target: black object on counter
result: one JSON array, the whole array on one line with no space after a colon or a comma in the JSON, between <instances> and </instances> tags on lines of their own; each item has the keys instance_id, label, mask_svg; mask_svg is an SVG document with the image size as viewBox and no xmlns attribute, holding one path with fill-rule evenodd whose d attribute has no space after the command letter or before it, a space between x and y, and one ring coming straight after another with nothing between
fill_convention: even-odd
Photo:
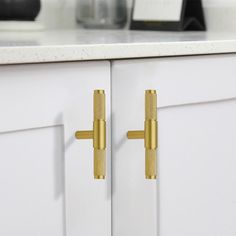
<instances>
[{"instance_id":1,"label":"black object on counter","mask_svg":"<svg viewBox=\"0 0 236 236\"><path fill-rule=\"evenodd\" d=\"M40 0L0 0L0 20L5 21L15 20L18 21L34 21L37 16L39 12L41 7Z\"/></svg>"},{"instance_id":2,"label":"black object on counter","mask_svg":"<svg viewBox=\"0 0 236 236\"><path fill-rule=\"evenodd\" d=\"M144 20L137 20L133 19L133 13L132 16L130 28L130 29L135 30L150 30L171 31L204 31L206 30L206 26L204 16L202 2L202 0L183 0L181 9L180 18L178 21L168 21L154 20L150 21Z\"/></svg>"}]
</instances>

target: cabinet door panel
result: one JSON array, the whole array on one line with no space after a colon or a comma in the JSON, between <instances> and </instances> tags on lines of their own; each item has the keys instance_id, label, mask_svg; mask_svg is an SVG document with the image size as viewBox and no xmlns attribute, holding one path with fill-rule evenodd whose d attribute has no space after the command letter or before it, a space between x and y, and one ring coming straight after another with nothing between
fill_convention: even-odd
<instances>
[{"instance_id":1,"label":"cabinet door panel","mask_svg":"<svg viewBox=\"0 0 236 236\"><path fill-rule=\"evenodd\" d=\"M113 228L114 236L122 235L151 236L187 236L191 235L211 236L220 235L233 236L236 232L236 227L234 223L236 216L236 191L234 187L236 183L235 167L236 163L236 151L235 147L236 133L236 91L235 70L236 56L208 56L181 58L172 58L126 61L115 61L112 65L112 91L113 165ZM155 180L145 180L145 152L143 140L128 140L125 133L129 130L138 130L143 129L144 115L144 93L145 89L156 89L158 94L158 111L159 135L158 166L159 178Z\"/></svg>"},{"instance_id":2,"label":"cabinet door panel","mask_svg":"<svg viewBox=\"0 0 236 236\"><path fill-rule=\"evenodd\" d=\"M0 219L1 224L0 231L0 235L54 235L63 236L65 231L65 211L64 170L64 162L63 147L64 139L62 126L56 126L52 127L25 130L0 134L0 172L1 200L0 204L1 208Z\"/></svg>"},{"instance_id":3,"label":"cabinet door panel","mask_svg":"<svg viewBox=\"0 0 236 236\"><path fill-rule=\"evenodd\" d=\"M1 165L0 182L1 189L0 204L0 234L8 236L21 235L27 236L36 235L88 236L92 235L111 236L111 198L110 173L110 64L106 62L89 62L87 63L70 63L31 65L5 66L0 67L0 105L1 109L0 128L0 161ZM75 131L92 129L93 123L93 93L94 89L104 89L106 93L106 112L108 141L107 146L107 178L103 181L93 180L93 146L91 140L75 140L74 135Z\"/></svg>"},{"instance_id":4,"label":"cabinet door panel","mask_svg":"<svg viewBox=\"0 0 236 236\"><path fill-rule=\"evenodd\" d=\"M205 236L209 236L222 235L231 236L235 235L236 231L235 218L236 220L236 207L235 203L236 195L236 173L235 175L236 155L235 145L236 135L236 98L235 100L212 103L189 105L172 108L161 108L159 111L159 118L160 126L159 133L160 137L159 142L159 171L160 175L159 184L159 189L160 235L180 235L184 236L191 235L196 236L200 235Z\"/></svg>"}]
</instances>

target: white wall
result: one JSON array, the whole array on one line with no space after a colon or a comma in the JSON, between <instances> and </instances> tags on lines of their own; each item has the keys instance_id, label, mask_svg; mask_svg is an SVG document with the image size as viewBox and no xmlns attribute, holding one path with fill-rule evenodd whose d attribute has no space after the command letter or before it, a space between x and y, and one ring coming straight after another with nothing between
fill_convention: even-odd
<instances>
[{"instance_id":1,"label":"white wall","mask_svg":"<svg viewBox=\"0 0 236 236\"><path fill-rule=\"evenodd\" d=\"M75 10L76 0L41 0L42 4L42 9L38 18L42 22L43 22L46 28L73 28L77 27L75 14ZM203 0L203 5L205 9L205 14L208 30L220 31L224 31L235 30L236 32L236 24L233 23L236 22L236 0ZM131 8L133 0L127 0L129 9Z\"/></svg>"},{"instance_id":2,"label":"white wall","mask_svg":"<svg viewBox=\"0 0 236 236\"><path fill-rule=\"evenodd\" d=\"M44 24L46 28L73 28L76 26L75 17L75 8L76 0L41 0L41 10L39 15L37 19L38 20Z\"/></svg>"},{"instance_id":3,"label":"white wall","mask_svg":"<svg viewBox=\"0 0 236 236\"><path fill-rule=\"evenodd\" d=\"M236 0L203 0L203 4L205 9L205 16L208 29L208 30L215 31L219 31L223 32L228 31L236 31L236 23L235 25L236 19Z\"/></svg>"},{"instance_id":4,"label":"white wall","mask_svg":"<svg viewBox=\"0 0 236 236\"><path fill-rule=\"evenodd\" d=\"M236 6L236 1L234 0L203 0L203 2L204 6L217 7L233 6Z\"/></svg>"}]
</instances>

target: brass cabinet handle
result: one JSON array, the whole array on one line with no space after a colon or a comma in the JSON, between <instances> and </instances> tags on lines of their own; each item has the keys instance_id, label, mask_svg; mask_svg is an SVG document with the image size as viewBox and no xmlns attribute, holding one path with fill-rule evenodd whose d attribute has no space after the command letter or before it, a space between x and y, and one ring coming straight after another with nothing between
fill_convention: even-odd
<instances>
[{"instance_id":1,"label":"brass cabinet handle","mask_svg":"<svg viewBox=\"0 0 236 236\"><path fill-rule=\"evenodd\" d=\"M130 139L144 139L145 153L145 171L146 179L156 179L157 177L157 152L158 142L157 131L158 127L157 120L157 95L155 90L146 90L145 93L145 114L144 131L128 131L127 134L127 138Z\"/></svg>"},{"instance_id":2,"label":"brass cabinet handle","mask_svg":"<svg viewBox=\"0 0 236 236\"><path fill-rule=\"evenodd\" d=\"M106 171L106 135L105 104L105 94L104 90L95 90L94 93L94 115L93 130L91 131L77 131L75 134L76 139L93 139L94 157L94 178L97 179L105 179Z\"/></svg>"}]
</instances>

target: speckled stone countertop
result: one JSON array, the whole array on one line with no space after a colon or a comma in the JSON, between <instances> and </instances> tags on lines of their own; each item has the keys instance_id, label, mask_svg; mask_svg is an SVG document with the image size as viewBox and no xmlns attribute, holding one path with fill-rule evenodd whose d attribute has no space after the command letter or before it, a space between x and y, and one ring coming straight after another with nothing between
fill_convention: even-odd
<instances>
[{"instance_id":1,"label":"speckled stone countertop","mask_svg":"<svg viewBox=\"0 0 236 236\"><path fill-rule=\"evenodd\" d=\"M173 56L210 54L227 53L236 53L236 33L232 34L226 33L194 32L159 32L129 31L122 30L110 31L102 30L98 31L86 30L57 30L53 31L29 32L0 32L0 64L40 63L45 62L79 61L92 60L107 60L114 59L139 58Z\"/></svg>"}]
</instances>

